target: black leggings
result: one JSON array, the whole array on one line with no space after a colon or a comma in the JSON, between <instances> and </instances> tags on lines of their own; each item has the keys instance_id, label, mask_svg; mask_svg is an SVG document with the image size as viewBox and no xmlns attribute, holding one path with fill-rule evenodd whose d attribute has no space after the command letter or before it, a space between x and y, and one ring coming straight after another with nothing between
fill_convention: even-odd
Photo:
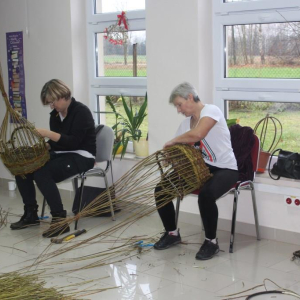
<instances>
[{"instance_id":1,"label":"black leggings","mask_svg":"<svg viewBox=\"0 0 300 300\"><path fill-rule=\"evenodd\" d=\"M25 179L20 176L16 176L16 182L23 200L24 205L29 207L37 205L34 181L35 181L39 189L47 201L47 202L50 207L51 213L61 212L63 210L63 206L58 188L56 183L60 182L75 175L93 168L95 161L93 158L87 158L75 153L57 154L51 151L50 160L45 165L36 171L30 174L27 174Z\"/></svg>"},{"instance_id":2,"label":"black leggings","mask_svg":"<svg viewBox=\"0 0 300 300\"><path fill-rule=\"evenodd\" d=\"M198 198L198 203L206 238L211 239L216 238L217 225L218 219L218 208L215 201L228 191L238 180L238 171L229 169L221 169L207 164L213 176L210 180L207 181L201 189ZM174 193L168 195L168 193L164 194L163 190L171 187L171 184L167 178L158 184L155 189L155 197L157 206L161 205L162 201L169 201L171 202L157 209L166 231L173 231L176 229L174 205L172 201ZM185 183L180 183L184 186Z\"/></svg>"}]
</instances>

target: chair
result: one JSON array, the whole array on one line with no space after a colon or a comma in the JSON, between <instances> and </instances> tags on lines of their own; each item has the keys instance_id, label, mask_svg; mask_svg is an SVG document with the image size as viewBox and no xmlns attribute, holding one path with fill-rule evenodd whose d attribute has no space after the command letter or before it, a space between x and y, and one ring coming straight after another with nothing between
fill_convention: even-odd
<instances>
[{"instance_id":1,"label":"chair","mask_svg":"<svg viewBox=\"0 0 300 300\"><path fill-rule=\"evenodd\" d=\"M70 178L68 180L72 179L73 188L75 192L78 188L78 179L81 179L79 206L78 211L81 211L82 198L83 194L85 179L89 176L99 176L104 178L105 185L108 196L112 218L112 220L115 220L115 216L110 192L107 177L106 175L110 169L111 172L112 184L114 183L113 177L112 162L112 153L114 141L114 134L113 130L109 127L105 125L101 125L101 130L96 129L96 144L97 148L95 162L98 163L106 162L106 166L104 170L95 164L94 168ZM44 216L44 212L46 203L46 199L44 198L41 217L42 219ZM78 220L76 220L75 225L75 230L77 230Z\"/></svg>"},{"instance_id":2,"label":"chair","mask_svg":"<svg viewBox=\"0 0 300 300\"><path fill-rule=\"evenodd\" d=\"M239 180L228 192L224 194L221 198L225 196L230 193L234 193L233 209L232 216L231 230L229 252L233 254L233 249L235 234L236 219L237 207L239 196L241 190L251 190L253 208L255 221L257 240L260 240L259 223L257 211L256 199L255 192L254 184L253 183L258 166L258 160L260 149L260 142L258 137L253 134L254 138L254 142L251 151L252 170L250 170L252 174L250 179ZM176 228L178 221L180 204L181 198L177 197L176 209L175 216ZM233 149L238 162L239 167L239 159L237 156L237 145L233 145ZM200 190L195 190L192 194L198 195ZM246 128L241 126L240 126L242 128Z\"/></svg>"}]
</instances>

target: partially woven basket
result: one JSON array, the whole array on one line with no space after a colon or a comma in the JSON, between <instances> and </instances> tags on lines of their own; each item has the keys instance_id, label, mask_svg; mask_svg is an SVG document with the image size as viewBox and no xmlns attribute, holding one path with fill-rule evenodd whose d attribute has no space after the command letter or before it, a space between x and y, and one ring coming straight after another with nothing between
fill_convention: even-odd
<instances>
[{"instance_id":1,"label":"partially woven basket","mask_svg":"<svg viewBox=\"0 0 300 300\"><path fill-rule=\"evenodd\" d=\"M184 144L177 144L177 145L161 150L156 153L157 158L157 162L161 173L161 177L169 178L173 182L175 186L179 187L178 193L182 196L202 187L206 181L210 179L213 175L210 173L209 169L206 165L200 151L196 149L192 146ZM166 162L169 166L169 168L166 167ZM163 167L161 164L163 161Z\"/></svg>"},{"instance_id":2,"label":"partially woven basket","mask_svg":"<svg viewBox=\"0 0 300 300\"><path fill-rule=\"evenodd\" d=\"M11 106L5 91L1 69L0 67L0 88L6 107L6 113L0 129L0 157L4 164L14 176L21 175L19 176L24 176L35 171L44 165L50 158L44 139L35 128L35 126L23 117L16 111ZM6 136L10 136L8 140Z\"/></svg>"}]
</instances>

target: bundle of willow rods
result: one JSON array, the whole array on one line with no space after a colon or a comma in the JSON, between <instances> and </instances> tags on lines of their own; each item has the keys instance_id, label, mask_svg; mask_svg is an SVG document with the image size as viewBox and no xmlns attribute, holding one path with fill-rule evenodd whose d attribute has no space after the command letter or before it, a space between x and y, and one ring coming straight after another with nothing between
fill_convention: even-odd
<instances>
[{"instance_id":1,"label":"bundle of willow rods","mask_svg":"<svg viewBox=\"0 0 300 300\"><path fill-rule=\"evenodd\" d=\"M199 151L190 146L184 145L179 145L158 151L140 162L115 183L111 190L113 189L116 196L113 202L122 208L122 213L127 213L126 218L115 225L110 227L87 239L62 246L58 249L50 253L46 253L48 248L42 253L30 267L34 267L42 270L43 265L48 265L86 261L93 259L93 261L84 266L77 269L79 270L97 267L106 265L112 261L120 260L120 256L126 254L139 250L137 243L142 237L136 237L128 239L121 245L79 257L70 258L55 262L53 260L47 264L46 261L50 259L79 247L89 246L94 241L96 244L100 240L104 240L120 229L124 230L139 219L154 212L159 207L161 207L171 201L177 196L183 197L185 195L200 187L212 176L205 164ZM14 273L3 274L0 278L0 299L72 299L76 299L74 294L67 294L57 289L50 289L44 290L41 277L34 277L24 269L24 274ZM110 211L110 206L108 199L108 193L106 192L101 194L91 203L87 206L76 216L61 221L52 226L53 231L61 230L62 227L81 217L87 217L97 215L99 211ZM162 180L170 182L161 193L161 196L166 194L166 198L161 200L156 207L154 196L154 190L156 186ZM2 288L3 282L9 290ZM153 239L146 238L149 242L153 242ZM38 295L43 295L43 298L39 298ZM24 290L19 288L24 286Z\"/></svg>"},{"instance_id":2,"label":"bundle of willow rods","mask_svg":"<svg viewBox=\"0 0 300 300\"><path fill-rule=\"evenodd\" d=\"M45 254L39 257L39 263L50 258L72 250L77 247L87 245L93 240L108 236L120 229L126 228L135 222L139 219L152 213L158 208L164 206L178 196L182 197L199 188L212 176L202 157L201 152L188 145L177 145L158 151L142 160L117 181L111 189L114 189L115 195L113 203L120 207L122 214L126 214L126 218L121 222L107 229L101 231L94 236L77 243L59 249L51 253ZM50 232L59 232L64 227L79 218L86 217L97 216L99 212L110 212L110 207L108 193L103 192L84 208L76 216L61 220L50 227ZM157 192L156 196L162 198L156 206L154 195L155 186L162 180L171 184L166 185L162 191Z\"/></svg>"},{"instance_id":3,"label":"bundle of willow rods","mask_svg":"<svg viewBox=\"0 0 300 300\"><path fill-rule=\"evenodd\" d=\"M98 288L90 289L84 288L84 286L89 284L94 280L83 281L83 282L70 285L62 287L56 287L46 288L45 286L46 282L41 278L40 274L30 273L15 272L11 272L0 275L0 299L3 300L49 300L79 300L83 297L101 292L112 288ZM82 286L84 289L79 290Z\"/></svg>"},{"instance_id":4,"label":"bundle of willow rods","mask_svg":"<svg viewBox=\"0 0 300 300\"><path fill-rule=\"evenodd\" d=\"M4 164L14 176L19 175L23 176L27 174L35 171L44 165L50 158L44 139L35 128L35 126L17 112L13 108L10 104L8 97L5 91L1 69L1 64L0 66L0 88L6 107L6 113L0 129L0 157ZM11 137L7 138L8 134Z\"/></svg>"}]
</instances>

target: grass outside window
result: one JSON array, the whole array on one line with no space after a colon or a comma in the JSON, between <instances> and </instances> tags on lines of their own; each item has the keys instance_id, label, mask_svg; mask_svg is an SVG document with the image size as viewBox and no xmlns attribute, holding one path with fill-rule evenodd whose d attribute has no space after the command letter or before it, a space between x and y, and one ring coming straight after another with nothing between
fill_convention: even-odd
<instances>
[{"instance_id":1,"label":"grass outside window","mask_svg":"<svg viewBox=\"0 0 300 300\"><path fill-rule=\"evenodd\" d=\"M283 134L277 148L282 148L282 149L294 152L300 152L300 135L299 131L300 109L300 103L298 109L279 111L275 111L271 108L262 110L259 107L242 109L230 109L229 112L228 118L235 118L239 119L239 124L242 126L248 126L254 128L257 122L261 119L265 117L267 113L279 119L282 124L283 130ZM266 145L271 143L271 138L272 134L270 134L270 138L266 137ZM271 125L269 131L272 133L273 128ZM251 102L242 101L246 104ZM294 104L295 106L298 104Z\"/></svg>"}]
</instances>

